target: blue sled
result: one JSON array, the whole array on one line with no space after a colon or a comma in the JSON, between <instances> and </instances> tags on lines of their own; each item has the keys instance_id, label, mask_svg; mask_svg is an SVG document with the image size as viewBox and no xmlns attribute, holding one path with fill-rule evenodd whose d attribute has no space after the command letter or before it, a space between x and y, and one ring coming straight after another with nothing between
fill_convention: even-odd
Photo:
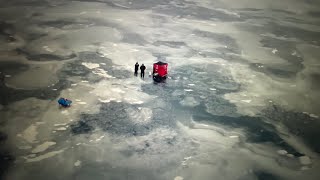
<instances>
[{"instance_id":1,"label":"blue sled","mask_svg":"<svg viewBox=\"0 0 320 180\"><path fill-rule=\"evenodd\" d=\"M72 101L65 98L60 98L58 101L59 105L60 105L64 107L70 107L72 103Z\"/></svg>"}]
</instances>

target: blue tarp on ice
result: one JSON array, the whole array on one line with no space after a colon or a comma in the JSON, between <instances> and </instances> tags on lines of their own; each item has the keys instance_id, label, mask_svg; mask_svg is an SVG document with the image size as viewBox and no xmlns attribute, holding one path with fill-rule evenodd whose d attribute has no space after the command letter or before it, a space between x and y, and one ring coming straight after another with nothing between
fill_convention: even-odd
<instances>
[{"instance_id":1,"label":"blue tarp on ice","mask_svg":"<svg viewBox=\"0 0 320 180\"><path fill-rule=\"evenodd\" d=\"M60 98L58 101L59 105L66 107L69 107L71 105L72 101L65 98Z\"/></svg>"}]
</instances>

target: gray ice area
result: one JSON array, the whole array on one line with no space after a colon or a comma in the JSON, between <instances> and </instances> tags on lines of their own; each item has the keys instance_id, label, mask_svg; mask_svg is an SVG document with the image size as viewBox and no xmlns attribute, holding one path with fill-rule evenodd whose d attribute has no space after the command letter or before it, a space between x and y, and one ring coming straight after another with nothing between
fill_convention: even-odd
<instances>
[{"instance_id":1,"label":"gray ice area","mask_svg":"<svg viewBox=\"0 0 320 180\"><path fill-rule=\"evenodd\" d=\"M11 180L73 179L82 180L126 180L210 180L214 179L233 180L319 180L320 126L320 81L320 5L319 1L295 0L198 0L163 0L80 0L76 1L58 0L53 1L43 0L0 0L0 171L0 179ZM152 63L160 60L169 63L169 74L165 83L154 83L148 75L152 70ZM142 79L133 75L134 65L137 61L146 65L146 78ZM74 102L70 108L59 108L57 102L59 97L69 98Z\"/></svg>"}]
</instances>

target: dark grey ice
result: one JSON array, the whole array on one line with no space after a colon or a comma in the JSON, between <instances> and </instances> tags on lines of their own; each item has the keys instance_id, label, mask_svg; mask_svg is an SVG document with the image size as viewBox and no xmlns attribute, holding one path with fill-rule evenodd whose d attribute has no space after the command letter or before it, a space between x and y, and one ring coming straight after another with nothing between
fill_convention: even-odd
<instances>
[{"instance_id":1,"label":"dark grey ice","mask_svg":"<svg viewBox=\"0 0 320 180\"><path fill-rule=\"evenodd\" d=\"M0 0L0 179L9 180L302 180L320 180L320 1L302 0L81 0L74 1L61 0ZM165 83L155 83L148 75L152 70L152 64L160 60L169 63L168 78ZM147 66L146 78L135 77L133 72L136 61ZM74 103L68 108L59 108L57 101L60 97L71 99Z\"/></svg>"}]
</instances>

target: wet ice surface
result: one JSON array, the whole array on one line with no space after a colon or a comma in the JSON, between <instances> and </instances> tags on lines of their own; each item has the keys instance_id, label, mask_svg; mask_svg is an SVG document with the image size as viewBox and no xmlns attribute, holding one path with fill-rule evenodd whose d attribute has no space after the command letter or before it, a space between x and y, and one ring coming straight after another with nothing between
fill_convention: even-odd
<instances>
[{"instance_id":1,"label":"wet ice surface","mask_svg":"<svg viewBox=\"0 0 320 180\"><path fill-rule=\"evenodd\" d=\"M43 1L39 0L27 1L1 1L0 16L0 70L6 81L0 83L0 171L1 179L15 180L30 179L155 179L193 180L220 179L230 180L239 179L251 180L258 179L319 179L319 162L320 144L318 140L320 124L319 118L320 92L319 73L320 43L319 3L294 0L276 1L249 0L193 1L119 0ZM148 76L144 80L133 76L133 66L136 61L147 66L147 75L151 71L152 65L158 58L169 62L169 77L165 83L154 84ZM60 96L74 100L71 108L59 108L56 101Z\"/></svg>"}]
</instances>

